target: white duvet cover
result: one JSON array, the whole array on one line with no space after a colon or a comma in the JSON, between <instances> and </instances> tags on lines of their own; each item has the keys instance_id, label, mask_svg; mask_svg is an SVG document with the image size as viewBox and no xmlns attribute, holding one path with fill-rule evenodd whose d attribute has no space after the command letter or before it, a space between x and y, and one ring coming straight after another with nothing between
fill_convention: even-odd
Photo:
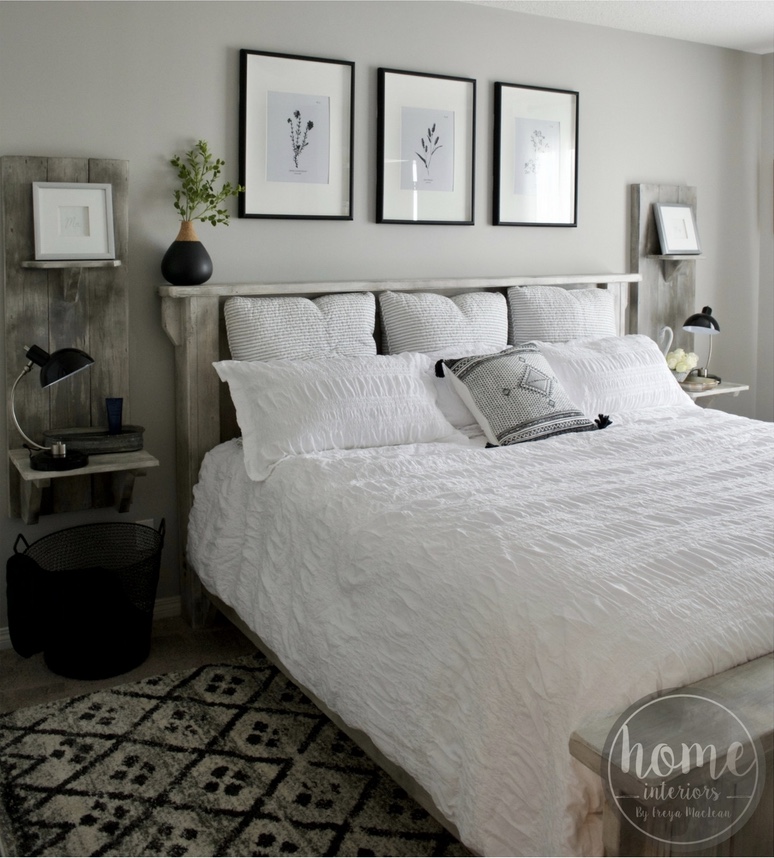
<instances>
[{"instance_id":1,"label":"white duvet cover","mask_svg":"<svg viewBox=\"0 0 774 858\"><path fill-rule=\"evenodd\" d=\"M333 452L286 459L261 483L246 478L239 442L228 442L208 454L203 465L190 524L189 557L206 587L222 598L279 654L293 674L350 724L366 731L382 751L424 785L471 849L486 855L588 854L601 851L602 781L571 759L567 744L572 731L590 716L619 711L646 694L697 680L774 650L774 425L689 406L651 409L600 430L494 449L458 442Z\"/></svg>"}]
</instances>

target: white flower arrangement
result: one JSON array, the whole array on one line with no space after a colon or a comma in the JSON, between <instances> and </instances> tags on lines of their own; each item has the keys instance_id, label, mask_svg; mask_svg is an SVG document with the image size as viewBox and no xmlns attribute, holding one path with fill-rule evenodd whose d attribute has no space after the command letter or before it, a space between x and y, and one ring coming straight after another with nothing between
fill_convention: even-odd
<instances>
[{"instance_id":1,"label":"white flower arrangement","mask_svg":"<svg viewBox=\"0 0 774 858\"><path fill-rule=\"evenodd\" d=\"M666 357L668 367L672 370L679 372L689 372L697 366L699 358L697 354L692 352L686 352L681 348L669 352Z\"/></svg>"},{"instance_id":2,"label":"white flower arrangement","mask_svg":"<svg viewBox=\"0 0 774 858\"><path fill-rule=\"evenodd\" d=\"M699 359L697 354L693 352L686 352L681 348L669 352L666 356L667 365L677 377L678 381L683 381L687 376L698 364Z\"/></svg>"}]
</instances>

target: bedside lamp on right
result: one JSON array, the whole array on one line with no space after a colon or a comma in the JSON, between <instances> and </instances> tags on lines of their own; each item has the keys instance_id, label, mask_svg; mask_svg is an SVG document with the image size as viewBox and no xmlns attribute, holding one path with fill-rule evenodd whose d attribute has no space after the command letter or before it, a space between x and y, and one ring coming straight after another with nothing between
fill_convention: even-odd
<instances>
[{"instance_id":1,"label":"bedside lamp on right","mask_svg":"<svg viewBox=\"0 0 774 858\"><path fill-rule=\"evenodd\" d=\"M719 324L712 315L712 310L709 306L705 306L700 313L693 314L687 319L683 325L683 329L695 334L703 334L710 335L707 361L704 367L692 371L691 375L696 375L703 378L715 378L718 382L721 380L718 376L710 375L708 370L712 352L712 337L720 331Z\"/></svg>"}]
</instances>

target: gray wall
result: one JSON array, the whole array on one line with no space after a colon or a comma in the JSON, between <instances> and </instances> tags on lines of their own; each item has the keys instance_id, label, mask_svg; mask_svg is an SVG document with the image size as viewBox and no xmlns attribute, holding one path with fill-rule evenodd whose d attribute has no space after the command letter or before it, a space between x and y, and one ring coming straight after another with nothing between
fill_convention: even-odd
<instances>
[{"instance_id":1,"label":"gray wall","mask_svg":"<svg viewBox=\"0 0 774 858\"><path fill-rule=\"evenodd\" d=\"M758 354L771 357L771 225L761 241L759 212L772 211L770 179L759 208L758 193L763 124L771 124L771 58L452 2L322 2L0 2L0 155L95 156L130 160L131 419L146 426L146 447L161 459L161 467L137 483L131 519L166 516L169 536L160 596L175 594L173 356L159 322L159 260L178 230L171 195L175 176L167 160L201 137L227 162L229 179L236 180L238 143L238 50L244 48L353 60L356 64L354 222L234 220L228 228L201 225L200 235L215 263L213 282L425 277L626 271L629 185L642 182L691 184L698 187L698 221L707 259L698 263L697 306L709 302L721 324L712 366L726 378L750 382L756 389L722 406L750 415L772 418L771 371L758 365ZM477 78L476 226L408 226L375 224L376 70L380 66ZM508 228L491 226L492 97L495 80L579 90L580 94L579 228L575 229ZM18 531L32 541L48 532L88 520L115 517L113 512L50 517L31 528L6 517L6 473L0 468L0 557L8 557ZM0 627L6 625L4 605L0 604Z\"/></svg>"}]
</instances>

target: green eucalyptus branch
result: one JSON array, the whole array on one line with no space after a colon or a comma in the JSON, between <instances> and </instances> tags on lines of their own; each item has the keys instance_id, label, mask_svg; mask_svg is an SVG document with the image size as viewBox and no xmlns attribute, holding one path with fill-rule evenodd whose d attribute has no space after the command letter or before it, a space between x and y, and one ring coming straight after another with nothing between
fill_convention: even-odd
<instances>
[{"instance_id":1,"label":"green eucalyptus branch","mask_svg":"<svg viewBox=\"0 0 774 858\"><path fill-rule=\"evenodd\" d=\"M229 212L221 206L226 199L244 191L244 187L226 182L222 184L220 190L216 190L215 183L219 177L225 164L223 160L213 156L206 141L200 139L194 147L182 156L177 155L169 161L177 171L177 175L181 183L181 188L174 191L174 206L184 221L200 220L215 225L229 223Z\"/></svg>"}]
</instances>

